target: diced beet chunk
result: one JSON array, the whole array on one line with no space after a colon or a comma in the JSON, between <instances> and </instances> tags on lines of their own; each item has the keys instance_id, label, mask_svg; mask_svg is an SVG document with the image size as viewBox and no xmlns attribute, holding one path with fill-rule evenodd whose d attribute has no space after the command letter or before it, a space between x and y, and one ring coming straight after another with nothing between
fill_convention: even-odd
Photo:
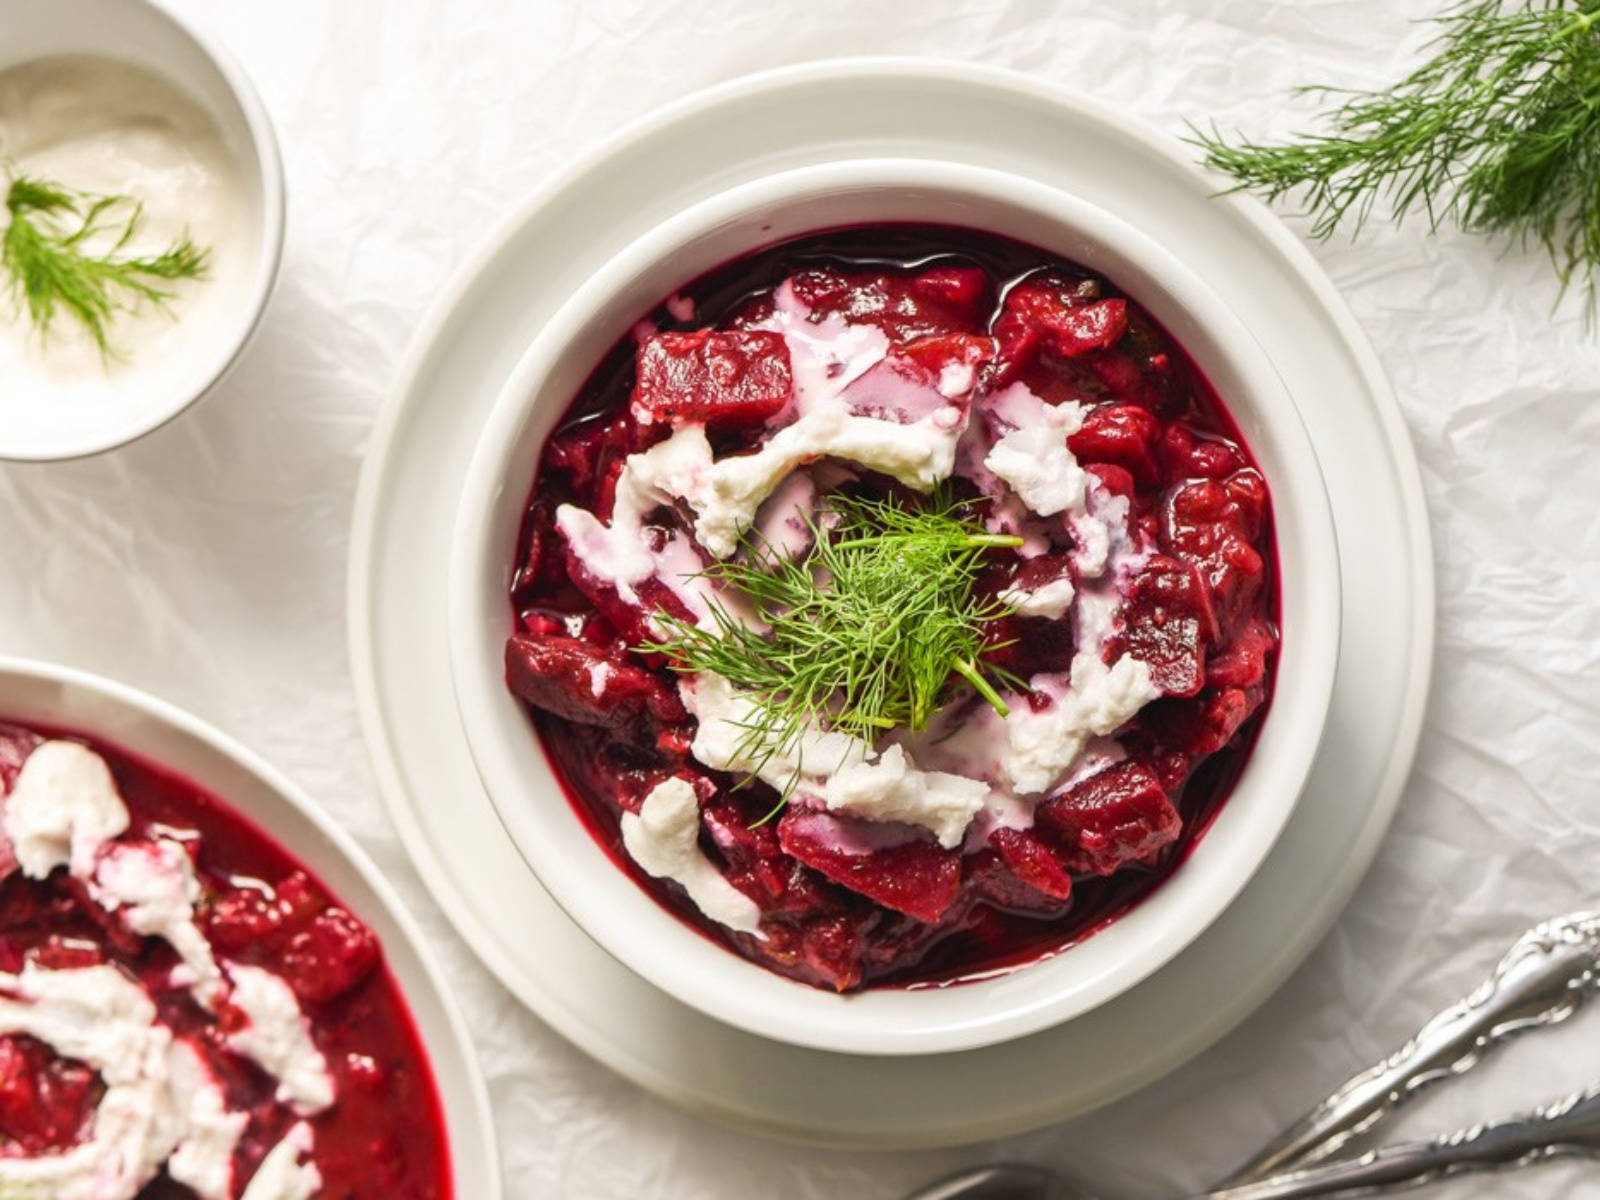
<instances>
[{"instance_id":1,"label":"diced beet chunk","mask_svg":"<svg viewBox=\"0 0 1600 1200\"><path fill-rule=\"evenodd\" d=\"M1205 684L1205 650L1218 634L1207 591L1194 565L1160 555L1152 557L1130 584L1114 646L1149 665L1153 684L1168 696L1190 697L1196 695Z\"/></svg>"},{"instance_id":2,"label":"diced beet chunk","mask_svg":"<svg viewBox=\"0 0 1600 1200\"><path fill-rule=\"evenodd\" d=\"M1152 372L1151 365L1126 352L1121 345L1116 350L1088 356L1084 361L1106 395L1117 403L1161 411L1166 403L1168 379L1165 375Z\"/></svg>"},{"instance_id":3,"label":"diced beet chunk","mask_svg":"<svg viewBox=\"0 0 1600 1200\"><path fill-rule=\"evenodd\" d=\"M1048 277L1026 279L1007 294L1003 313L996 327L1004 349L1015 349L1028 341L1028 330L1037 331L1046 347L1062 358L1073 358L1110 348L1120 341L1128 327L1127 301L1119 298L1101 299L1087 297L1081 281L1063 281Z\"/></svg>"},{"instance_id":4,"label":"diced beet chunk","mask_svg":"<svg viewBox=\"0 0 1600 1200\"><path fill-rule=\"evenodd\" d=\"M1174 422L1166 428L1162 437L1161 452L1169 471L1178 476L1219 479L1243 468L1246 464L1240 451L1229 442L1213 437L1203 437L1181 422Z\"/></svg>"},{"instance_id":5,"label":"diced beet chunk","mask_svg":"<svg viewBox=\"0 0 1600 1200\"><path fill-rule=\"evenodd\" d=\"M1168 745L1196 758L1215 753L1227 746L1242 725L1259 707L1264 697L1264 689L1258 685L1245 688L1228 687L1208 692L1190 702L1158 702L1147 709L1146 722Z\"/></svg>"},{"instance_id":6,"label":"diced beet chunk","mask_svg":"<svg viewBox=\"0 0 1600 1200\"><path fill-rule=\"evenodd\" d=\"M1210 592L1219 624L1225 628L1253 609L1265 582L1265 563L1252 543L1259 532L1266 491L1254 471L1243 471L1225 481L1206 479L1190 483L1176 490L1168 502L1165 520L1168 543L1178 555L1195 564Z\"/></svg>"},{"instance_id":7,"label":"diced beet chunk","mask_svg":"<svg viewBox=\"0 0 1600 1200\"><path fill-rule=\"evenodd\" d=\"M1071 900L1051 896L1020 878L991 845L966 857L964 887L974 899L1008 913L1047 918L1060 917L1071 906Z\"/></svg>"},{"instance_id":8,"label":"diced beet chunk","mask_svg":"<svg viewBox=\"0 0 1600 1200\"><path fill-rule=\"evenodd\" d=\"M989 845L1017 879L1038 893L1056 900L1067 900L1071 897L1072 885L1070 870L1058 851L1030 830L1018 830L1000 827L989 833Z\"/></svg>"},{"instance_id":9,"label":"diced beet chunk","mask_svg":"<svg viewBox=\"0 0 1600 1200\"><path fill-rule=\"evenodd\" d=\"M638 603L622 598L614 583L595 574L568 543L564 557L567 575L573 585L595 608L626 645L637 646L660 639L650 623L655 613L663 613L689 622L693 616L679 595L658 577L652 576L632 585Z\"/></svg>"},{"instance_id":10,"label":"diced beet chunk","mask_svg":"<svg viewBox=\"0 0 1600 1200\"><path fill-rule=\"evenodd\" d=\"M28 951L24 958L50 970L67 970L99 965L106 961L105 952L96 944L79 939L52 934L41 944ZM7 965L5 969L15 972L23 965L20 960Z\"/></svg>"},{"instance_id":11,"label":"diced beet chunk","mask_svg":"<svg viewBox=\"0 0 1600 1200\"><path fill-rule=\"evenodd\" d=\"M346 994L367 978L377 966L381 956L377 938L365 924L341 907L330 906L317 915L302 929L289 939L281 954L281 973L301 1001L307 1003L326 1003Z\"/></svg>"},{"instance_id":12,"label":"diced beet chunk","mask_svg":"<svg viewBox=\"0 0 1600 1200\"><path fill-rule=\"evenodd\" d=\"M325 893L303 872L297 870L286 876L270 889L248 886L225 889L210 897L201 910L201 920L206 937L217 950L229 955L238 955L251 951L274 950L294 934L306 928L330 903Z\"/></svg>"},{"instance_id":13,"label":"diced beet chunk","mask_svg":"<svg viewBox=\"0 0 1600 1200\"><path fill-rule=\"evenodd\" d=\"M886 906L926 922L938 922L955 900L961 885L961 855L920 836L889 845L875 845L879 831L866 824L791 805L779 823L780 843L787 852L837 884Z\"/></svg>"},{"instance_id":14,"label":"diced beet chunk","mask_svg":"<svg viewBox=\"0 0 1600 1200\"><path fill-rule=\"evenodd\" d=\"M1083 463L1109 464L1121 467L1130 473L1138 484L1149 487L1161 480L1161 470L1155 448L1162 431L1160 420L1148 410L1137 405L1107 404L1092 409L1086 414L1082 427L1068 438L1069 449Z\"/></svg>"},{"instance_id":15,"label":"diced beet chunk","mask_svg":"<svg viewBox=\"0 0 1600 1200\"><path fill-rule=\"evenodd\" d=\"M952 377L964 385L950 390L954 395L970 390L978 368L993 358L996 348L992 337L963 334L942 334L916 339L900 348L899 355L921 366L931 375L936 383L944 383L946 371L952 371Z\"/></svg>"},{"instance_id":16,"label":"diced beet chunk","mask_svg":"<svg viewBox=\"0 0 1600 1200\"><path fill-rule=\"evenodd\" d=\"M513 692L531 705L568 720L615 730L633 730L648 722L671 724L683 721L686 715L678 698L661 678L585 641L565 636L537 637L514 633L507 643L506 658L507 683Z\"/></svg>"},{"instance_id":17,"label":"diced beet chunk","mask_svg":"<svg viewBox=\"0 0 1600 1200\"><path fill-rule=\"evenodd\" d=\"M851 990L861 982L863 977L864 923L860 916L850 913L824 913L805 920L798 929L794 942L802 976L825 983L841 992Z\"/></svg>"},{"instance_id":18,"label":"diced beet chunk","mask_svg":"<svg viewBox=\"0 0 1600 1200\"><path fill-rule=\"evenodd\" d=\"M98 1074L82 1062L62 1057L46 1044L29 1036L0 1036L0 1153L31 1157L62 1151L76 1142L103 1090Z\"/></svg>"},{"instance_id":19,"label":"diced beet chunk","mask_svg":"<svg viewBox=\"0 0 1600 1200\"><path fill-rule=\"evenodd\" d=\"M793 394L793 377L787 344L778 332L748 330L727 331L702 330L690 333L660 333L644 341L638 349L634 410L640 417L668 424L696 421L722 430L758 426L783 412Z\"/></svg>"},{"instance_id":20,"label":"diced beet chunk","mask_svg":"<svg viewBox=\"0 0 1600 1200\"><path fill-rule=\"evenodd\" d=\"M628 456L646 449L665 436L667 431L655 424L642 424L634 412L625 409L609 420L589 418L572 423L556 431L547 441L540 469L577 495L590 491L603 476L619 467Z\"/></svg>"},{"instance_id":21,"label":"diced beet chunk","mask_svg":"<svg viewBox=\"0 0 1600 1200\"><path fill-rule=\"evenodd\" d=\"M1266 677L1268 659L1276 647L1277 638L1271 626L1265 620L1257 619L1245 625L1226 646L1214 649L1206 670L1207 681L1213 687L1246 688L1260 684Z\"/></svg>"},{"instance_id":22,"label":"diced beet chunk","mask_svg":"<svg viewBox=\"0 0 1600 1200\"><path fill-rule=\"evenodd\" d=\"M726 865L726 878L759 904L764 917L801 915L828 906L821 890L826 886L781 847L777 822L762 822L762 808L771 804L771 798L765 794L754 804L748 796L723 792L713 799L702 809L702 822Z\"/></svg>"},{"instance_id":23,"label":"diced beet chunk","mask_svg":"<svg viewBox=\"0 0 1600 1200\"><path fill-rule=\"evenodd\" d=\"M1062 839L1064 857L1074 870L1109 875L1129 862L1148 862L1160 849L1178 837L1182 820L1153 771L1142 763L1124 762L1106 768L1038 807L1035 821Z\"/></svg>"},{"instance_id":24,"label":"diced beet chunk","mask_svg":"<svg viewBox=\"0 0 1600 1200\"><path fill-rule=\"evenodd\" d=\"M981 321L985 314L989 294L987 276L980 267L943 266L922 271L911 280L909 289L914 295L931 301L975 324Z\"/></svg>"},{"instance_id":25,"label":"diced beet chunk","mask_svg":"<svg viewBox=\"0 0 1600 1200\"><path fill-rule=\"evenodd\" d=\"M932 335L978 332L987 296L987 284L978 268L935 268L917 275L891 271L844 272L828 267L800 270L789 280L795 296L818 317L839 316L855 324L872 324L883 330L892 343L902 344Z\"/></svg>"},{"instance_id":26,"label":"diced beet chunk","mask_svg":"<svg viewBox=\"0 0 1600 1200\"><path fill-rule=\"evenodd\" d=\"M1115 496L1130 498L1135 494L1136 486L1133 475L1123 467L1107 463L1091 463L1084 464L1086 472L1096 478L1102 487Z\"/></svg>"}]
</instances>

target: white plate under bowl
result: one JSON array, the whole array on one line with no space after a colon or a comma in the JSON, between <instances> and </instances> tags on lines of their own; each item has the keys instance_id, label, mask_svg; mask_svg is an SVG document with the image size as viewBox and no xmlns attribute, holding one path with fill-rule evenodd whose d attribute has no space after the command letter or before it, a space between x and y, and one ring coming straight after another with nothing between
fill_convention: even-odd
<instances>
[{"instance_id":1,"label":"white plate under bowl","mask_svg":"<svg viewBox=\"0 0 1600 1200\"><path fill-rule=\"evenodd\" d=\"M333 894L379 936L387 965L402 992L428 1056L445 1118L455 1196L460 1200L498 1200L502 1194L495 1134L486 1087L465 1024L415 923L367 855L299 789L254 754L183 711L146 694L88 673L29 660L0 657L0 719L26 726L34 722L97 738L180 774L221 799L276 840L328 886Z\"/></svg>"},{"instance_id":2,"label":"white plate under bowl","mask_svg":"<svg viewBox=\"0 0 1600 1200\"><path fill-rule=\"evenodd\" d=\"M517 996L585 1051L663 1097L729 1124L797 1140L879 1147L947 1144L1003 1135L1080 1114L1151 1082L1213 1043L1272 993L1305 958L1351 896L1387 828L1415 751L1432 663L1434 596L1430 546L1417 466L1394 397L1366 340L1313 257L1259 203L1214 195L1220 182L1193 167L1188 149L1089 97L993 69L926 61L864 59L812 64L734 81L664 110L607 142L533 197L462 271L421 327L374 434L357 499L350 570L350 632L359 708L387 805L421 873L464 937ZM697 199L775 170L847 158L897 156L958 160L1015 172L1084 196L1179 250L1255 334L1299 403L1327 481L1342 549L1343 641L1329 729L1301 803L1268 860L1228 911L1169 965L1103 1008L1025 1039L962 1054L885 1059L800 1049L733 1030L667 997L612 960L561 912L517 855L479 783L453 705L444 612L454 507L482 422L522 353L564 299L626 242Z\"/></svg>"},{"instance_id":3,"label":"white plate under bowl","mask_svg":"<svg viewBox=\"0 0 1600 1200\"><path fill-rule=\"evenodd\" d=\"M486 423L461 499L452 556L448 617L457 700L469 745L490 798L525 859L563 909L616 958L671 995L750 1033L820 1049L861 1054L902 1055L969 1050L1035 1032L1109 1002L1175 956L1230 904L1269 852L1301 795L1328 715L1339 641L1339 567L1327 492L1295 402L1252 334L1181 257L1100 207L1016 174L960 163L899 158L852 160L766 175L678 213L612 258L556 313L518 365ZM529 723L526 706L505 687L505 641L513 629L508 593L528 491L546 435L608 351L661 300L713 268L761 248L820 230L901 222L969 226L1043 248L1102 274L1172 333L1227 402L1269 484L1277 533L1283 638L1272 704L1252 753L1227 802L1186 861L1131 911L1083 942L1020 969L946 988L872 988L848 996L798 983L742 957L685 925L617 866L573 808Z\"/></svg>"}]
</instances>

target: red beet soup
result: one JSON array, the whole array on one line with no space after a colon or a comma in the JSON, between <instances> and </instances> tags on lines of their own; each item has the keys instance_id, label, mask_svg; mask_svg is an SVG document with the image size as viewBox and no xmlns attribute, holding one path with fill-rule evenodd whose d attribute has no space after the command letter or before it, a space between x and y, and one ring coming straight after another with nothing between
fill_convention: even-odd
<instances>
[{"instance_id":1,"label":"red beet soup","mask_svg":"<svg viewBox=\"0 0 1600 1200\"><path fill-rule=\"evenodd\" d=\"M1034 247L967 229L903 225L829 231L771 247L723 266L661 302L597 367L545 444L519 538L505 670L577 812L620 868L680 919L742 956L793 979L842 992L870 985L928 986L1018 967L1076 942L1126 912L1174 871L1225 800L1244 767L1269 701L1279 640L1274 547L1268 487L1222 402L1179 344L1113 282Z\"/></svg>"},{"instance_id":2,"label":"red beet soup","mask_svg":"<svg viewBox=\"0 0 1600 1200\"><path fill-rule=\"evenodd\" d=\"M427 1054L374 933L272 838L192 782L108 744L69 733L0 723L0 1107L0 1193L15 1172L40 1171L54 1185L21 1194L171 1200L306 1195L325 1200L446 1200L452 1193L446 1133Z\"/></svg>"}]
</instances>

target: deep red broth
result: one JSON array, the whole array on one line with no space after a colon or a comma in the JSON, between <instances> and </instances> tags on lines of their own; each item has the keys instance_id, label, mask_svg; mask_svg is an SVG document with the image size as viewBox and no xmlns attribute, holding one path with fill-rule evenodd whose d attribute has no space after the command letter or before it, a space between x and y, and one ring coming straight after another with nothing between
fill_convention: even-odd
<instances>
[{"instance_id":1,"label":"deep red broth","mask_svg":"<svg viewBox=\"0 0 1600 1200\"><path fill-rule=\"evenodd\" d=\"M1258 678L1240 690L1249 715L1228 723L1225 744L1201 754L1188 754L1174 730L1197 728L1210 719L1200 708L1211 694L1156 700L1123 736L1140 756L1164 764L1170 800L1183 821L1178 835L1145 861L1129 862L1107 875L1074 872L1070 904L1051 911L1009 908L991 895L971 898L931 930L900 914L858 917L859 937L882 939L876 969L869 950L861 979L849 986L938 987L1016 969L1075 944L1124 915L1172 875L1211 825L1245 767L1271 701L1279 603L1270 505L1254 459L1222 400L1181 346L1129 298L1131 351L1095 356L1067 363L1045 354L1019 376L1042 396L1060 395L1068 384L1114 405L1135 396L1168 426L1180 426L1201 449L1191 459L1204 465L1206 445L1229 463L1228 478L1249 474L1260 497L1259 527L1249 539L1260 558L1259 578L1233 625L1266 627L1272 644L1255 652ZM894 279L950 265L981 267L993 285L991 325L1016 284L1046 271L1072 279L1094 279L1105 296L1122 297L1113 284L1037 247L958 227L891 225L829 231L775 246L724 265L690 284L645 317L641 328L664 332L733 325L796 270L878 271ZM551 453L563 438L582 439L627 410L636 384L634 338L624 338L598 365L547 442L516 551L521 569L510 595L518 630L535 632L582 620L586 637L621 646L588 597L552 559L550 514L558 503L594 504L594 491L575 488ZM646 875L623 849L618 822L623 810L636 807L642 788L675 767L674 755L632 743L613 729L555 715L533 703L529 716L576 813L616 864L667 909L701 934L760 962L764 953L748 938L706 920L675 887ZM1163 457L1160 479L1137 486L1130 520L1162 525L1177 493L1224 477L1207 466L1189 473ZM726 796L753 823L772 806L775 794L764 785L717 776ZM811 983L839 985L807 967L768 961L763 964ZM821 887L845 914L862 912L858 899L823 879ZM633 656L632 660L671 681L670 671ZM1216 655L1230 648L1231 629L1212 649ZM693 316L681 318L683 298L693 302ZM704 836L703 847L715 860L717 847Z\"/></svg>"},{"instance_id":2,"label":"deep red broth","mask_svg":"<svg viewBox=\"0 0 1600 1200\"><path fill-rule=\"evenodd\" d=\"M309 1120L315 1134L314 1161L323 1178L320 1200L449 1200L453 1193L445 1121L424 1044L374 935L272 837L194 782L116 746L67 731L0 723L0 781L8 791L29 751L44 737L82 741L106 760L131 815L130 837L156 832L180 841L200 840L197 871L205 893L196 919L220 956L277 973L292 985L336 1084L335 1104ZM31 957L46 966L75 967L109 961L144 984L174 1032L197 1039L232 1108L251 1115L234 1157L235 1192L241 1192L266 1154L299 1118L273 1098L277 1082L249 1061L222 1049L219 1021L166 979L178 959L160 938L138 938L119 928L59 870L41 882L14 872L0 883L0 969L15 972ZM0 1091L0 1156L63 1148L77 1141L100 1090L91 1072L25 1037L0 1038ZM193 1192L162 1173L139 1193L140 1200L193 1200Z\"/></svg>"}]
</instances>

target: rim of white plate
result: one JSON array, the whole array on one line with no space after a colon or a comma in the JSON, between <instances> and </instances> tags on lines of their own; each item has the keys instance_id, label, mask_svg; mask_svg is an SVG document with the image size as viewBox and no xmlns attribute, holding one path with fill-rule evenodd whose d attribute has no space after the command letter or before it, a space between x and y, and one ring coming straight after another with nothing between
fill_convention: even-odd
<instances>
[{"instance_id":1,"label":"rim of white plate","mask_svg":"<svg viewBox=\"0 0 1600 1200\"><path fill-rule=\"evenodd\" d=\"M756 1111L720 1088L699 1087L675 1070L610 1038L583 1004L507 956L504 945L435 848L414 810L407 769L392 737L374 654L374 571L381 527L379 502L400 462L393 452L409 425L415 394L426 369L441 355L439 336L463 302L483 287L491 268L541 212L610 159L634 155L661 131L758 95L843 81L957 84L975 97L1008 95L1097 124L1170 166L1225 191L1226 181L1201 171L1170 135L1092 95L1004 68L942 58L859 55L787 65L720 82L634 120L584 151L507 213L454 273L420 320L375 420L352 507L347 609L353 684L361 727L386 808L419 874L459 934L503 985L573 1045L643 1088L731 1126L780 1138L832 1145L929 1146L999 1136L1084 1112L1083 1103L1027 1107L922 1130L915 1138L881 1134L863 1140L803 1118ZM1389 824L1416 755L1435 649L1434 569L1420 474L1393 391L1373 348L1338 290L1310 252L1262 203L1247 195L1216 197L1278 255L1317 304L1371 394L1376 422L1393 453L1406 544L1416 587L1407 610L1408 654L1397 673L1408 682L1381 779L1347 861L1355 864L1306 916L1300 936L1266 956L1262 968L1173 1040L1159 1058L1133 1068L1097 1093L1092 1106L1110 1102L1177 1068L1237 1025L1283 984L1341 913Z\"/></svg>"}]
</instances>

